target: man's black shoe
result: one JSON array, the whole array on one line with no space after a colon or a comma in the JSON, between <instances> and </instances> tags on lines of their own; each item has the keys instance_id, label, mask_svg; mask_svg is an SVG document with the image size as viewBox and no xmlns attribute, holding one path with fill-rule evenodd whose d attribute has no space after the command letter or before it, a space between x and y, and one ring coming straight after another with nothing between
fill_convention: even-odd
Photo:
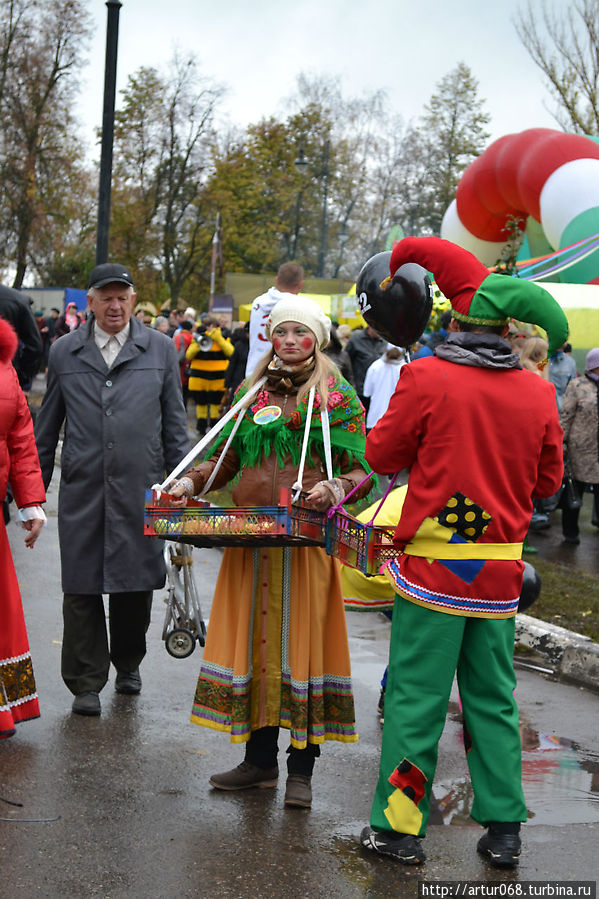
<instances>
[{"instance_id":1,"label":"man's black shoe","mask_svg":"<svg viewBox=\"0 0 599 899\"><path fill-rule=\"evenodd\" d=\"M498 833L488 830L480 839L477 845L477 851L486 857L492 866L497 867L514 867L518 865L520 856L521 846L521 840L519 834L502 833Z\"/></svg>"},{"instance_id":2,"label":"man's black shoe","mask_svg":"<svg viewBox=\"0 0 599 899\"><path fill-rule=\"evenodd\" d=\"M360 842L363 847L379 854L387 856L407 865L417 865L423 863L426 857L419 838L413 835L384 831L376 831L368 825L361 831Z\"/></svg>"},{"instance_id":3,"label":"man's black shoe","mask_svg":"<svg viewBox=\"0 0 599 899\"><path fill-rule=\"evenodd\" d=\"M121 671L117 672L115 684L115 689L117 693L134 695L141 693L142 683L139 672L139 668L138 668L131 672L127 672Z\"/></svg>"},{"instance_id":4,"label":"man's black shoe","mask_svg":"<svg viewBox=\"0 0 599 899\"><path fill-rule=\"evenodd\" d=\"M72 706L72 712L76 714L88 716L99 716L101 713L101 707L99 693L92 691L86 691L75 696Z\"/></svg>"}]
</instances>

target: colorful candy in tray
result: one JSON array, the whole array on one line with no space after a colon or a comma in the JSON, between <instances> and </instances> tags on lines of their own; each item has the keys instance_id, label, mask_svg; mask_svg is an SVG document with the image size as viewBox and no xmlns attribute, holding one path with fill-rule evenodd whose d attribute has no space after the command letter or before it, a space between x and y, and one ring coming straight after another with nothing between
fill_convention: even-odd
<instances>
[{"instance_id":1,"label":"colorful candy in tray","mask_svg":"<svg viewBox=\"0 0 599 899\"><path fill-rule=\"evenodd\" d=\"M281 490L280 506L246 507L216 507L206 501L189 500L185 509L172 508L168 493L162 493L158 498L154 490L146 490L144 533L150 536L157 536L201 547L217 546L286 545L326 545L326 516L306 506L300 497L296 503L292 502L291 490Z\"/></svg>"},{"instance_id":2,"label":"colorful candy in tray","mask_svg":"<svg viewBox=\"0 0 599 899\"><path fill-rule=\"evenodd\" d=\"M282 489L279 506L247 507L217 507L205 501L189 500L185 509L172 508L168 493L163 493L158 497L153 490L146 490L144 533L199 547L224 546L257 546L312 545L325 547L328 554L336 557L344 564L357 569L368 576L378 575L381 566L397 554L393 544L393 529L360 522L341 508L330 517L307 506L302 494L294 504L291 489Z\"/></svg>"}]
</instances>

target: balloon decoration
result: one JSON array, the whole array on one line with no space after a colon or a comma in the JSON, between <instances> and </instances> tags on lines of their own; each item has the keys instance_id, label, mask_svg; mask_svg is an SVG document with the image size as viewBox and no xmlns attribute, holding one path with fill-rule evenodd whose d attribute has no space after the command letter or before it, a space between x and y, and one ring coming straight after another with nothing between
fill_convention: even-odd
<instances>
[{"instance_id":1,"label":"balloon decoration","mask_svg":"<svg viewBox=\"0 0 599 899\"><path fill-rule=\"evenodd\" d=\"M599 145L594 139L543 128L537 128L502 137L494 142L465 171L459 183L455 199L446 211L441 228L441 236L471 251L487 266L495 265L508 238L506 226L510 217L526 230L531 255L541 255L568 248L593 236L599 238ZM570 283L599 283L599 249L593 246L589 248L582 247L570 258L576 260L561 271L560 280Z\"/></svg>"},{"instance_id":2,"label":"balloon decoration","mask_svg":"<svg viewBox=\"0 0 599 899\"><path fill-rule=\"evenodd\" d=\"M524 562L524 571L522 584L518 607L519 612L526 611L536 600L540 594L541 586L541 579L536 569L529 562Z\"/></svg>"},{"instance_id":3,"label":"balloon decoration","mask_svg":"<svg viewBox=\"0 0 599 899\"><path fill-rule=\"evenodd\" d=\"M432 309L432 288L426 270L416 263L407 263L399 268L391 280L389 276L389 268L390 252L382 252L370 258L361 269L356 282L356 293L361 314L367 323L392 344L402 347L409 347L419 339L427 325ZM388 284L381 285L387 279Z\"/></svg>"}]
</instances>

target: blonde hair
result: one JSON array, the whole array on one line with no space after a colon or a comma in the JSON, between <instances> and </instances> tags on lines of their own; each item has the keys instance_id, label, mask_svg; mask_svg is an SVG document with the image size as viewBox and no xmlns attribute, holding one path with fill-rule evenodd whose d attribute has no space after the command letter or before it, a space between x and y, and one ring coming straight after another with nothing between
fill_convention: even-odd
<instances>
[{"instance_id":1,"label":"blonde hair","mask_svg":"<svg viewBox=\"0 0 599 899\"><path fill-rule=\"evenodd\" d=\"M548 345L547 341L539 337L530 337L525 342L520 354L520 359L522 367L544 377L548 377L548 373L542 363L547 359Z\"/></svg>"},{"instance_id":2,"label":"blonde hair","mask_svg":"<svg viewBox=\"0 0 599 899\"><path fill-rule=\"evenodd\" d=\"M314 357L314 368L308 380L299 388L297 398L298 405L309 392L313 385L321 399L321 409L326 408L328 397L328 382L331 375L339 376L338 369L330 359L315 344L313 353ZM272 346L270 351L260 361L250 378L250 386L252 386L267 373L268 366L274 356L274 350Z\"/></svg>"}]
</instances>

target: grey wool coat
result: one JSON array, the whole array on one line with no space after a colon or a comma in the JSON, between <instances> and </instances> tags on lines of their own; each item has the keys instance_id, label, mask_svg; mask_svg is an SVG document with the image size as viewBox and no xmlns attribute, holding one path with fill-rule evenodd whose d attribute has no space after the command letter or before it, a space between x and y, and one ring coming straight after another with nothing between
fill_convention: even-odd
<instances>
[{"instance_id":1,"label":"grey wool coat","mask_svg":"<svg viewBox=\"0 0 599 899\"><path fill-rule=\"evenodd\" d=\"M52 477L56 448L64 421L58 513L63 592L89 594L147 591L163 587L165 577L161 540L143 536L144 490L165 477L189 450L186 415L182 400L177 355L171 339L131 318L130 336L109 370L93 338L93 315L85 325L55 341L50 351L46 394L36 420L35 432L44 484L47 489Z\"/></svg>"}]
</instances>

